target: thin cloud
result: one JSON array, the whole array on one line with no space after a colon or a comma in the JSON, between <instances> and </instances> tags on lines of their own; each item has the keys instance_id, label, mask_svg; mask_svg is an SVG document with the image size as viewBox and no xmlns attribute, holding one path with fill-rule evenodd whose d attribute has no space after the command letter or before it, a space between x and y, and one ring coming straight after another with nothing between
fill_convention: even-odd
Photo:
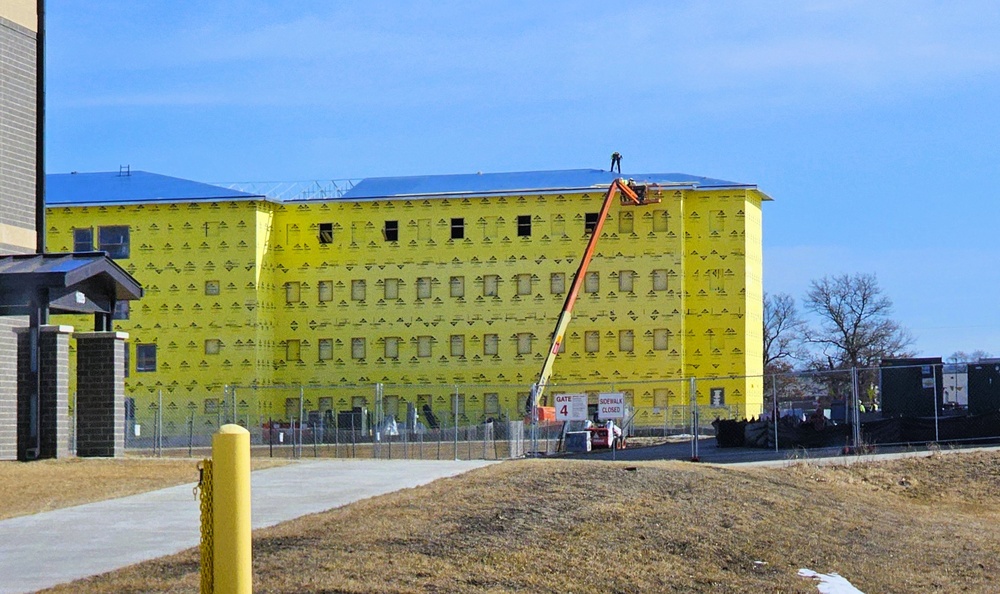
<instances>
[{"instance_id":1,"label":"thin cloud","mask_svg":"<svg viewBox=\"0 0 1000 594\"><path fill-rule=\"evenodd\" d=\"M550 4L530 9L518 4L491 10L452 4L382 5L307 4L304 14L283 21L276 18L208 19L193 13L174 28L163 28L146 37L132 32L130 47L85 48L96 55L82 64L82 72L120 71L132 78L133 100L139 103L172 94L158 91L175 80L199 80L201 101L215 104L365 106L560 102L614 95L621 104L686 100L709 112L733 112L755 105L801 109L851 102L857 96L887 100L914 89L939 88L971 77L994 74L1000 65L1000 42L992 32L1000 22L995 9L976 12L926 3L717 3L664 4L649 2L611 8L601 4ZM99 91L79 104L111 105ZM186 104L181 96L171 104Z\"/></svg>"}]
</instances>

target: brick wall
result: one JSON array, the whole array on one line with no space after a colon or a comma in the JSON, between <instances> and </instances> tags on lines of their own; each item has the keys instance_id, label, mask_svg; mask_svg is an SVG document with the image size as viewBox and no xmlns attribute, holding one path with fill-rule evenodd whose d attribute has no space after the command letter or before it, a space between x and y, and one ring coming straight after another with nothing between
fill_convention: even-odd
<instances>
[{"instance_id":1,"label":"brick wall","mask_svg":"<svg viewBox=\"0 0 1000 594\"><path fill-rule=\"evenodd\" d=\"M125 442L124 347L128 334L120 332L90 332L75 334L77 359L77 391L75 408L77 420L77 455L81 457L111 457L124 455Z\"/></svg>"},{"instance_id":2,"label":"brick wall","mask_svg":"<svg viewBox=\"0 0 1000 594\"><path fill-rule=\"evenodd\" d=\"M33 231L35 226L36 104L36 33L27 28L0 16L0 148L0 224ZM25 236L17 234L0 243L0 253L14 253L34 250L34 242L26 244L22 241L11 241Z\"/></svg>"},{"instance_id":3,"label":"brick wall","mask_svg":"<svg viewBox=\"0 0 1000 594\"><path fill-rule=\"evenodd\" d=\"M0 163L0 219L5 224L34 230L35 220L36 77L36 36L34 32L0 16L0 144L3 148Z\"/></svg>"}]
</instances>

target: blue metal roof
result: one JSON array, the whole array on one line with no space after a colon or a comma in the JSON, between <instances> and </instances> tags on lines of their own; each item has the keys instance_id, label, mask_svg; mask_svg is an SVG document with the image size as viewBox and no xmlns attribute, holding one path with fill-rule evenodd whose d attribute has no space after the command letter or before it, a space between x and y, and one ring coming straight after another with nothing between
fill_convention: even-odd
<instances>
[{"instance_id":1,"label":"blue metal roof","mask_svg":"<svg viewBox=\"0 0 1000 594\"><path fill-rule=\"evenodd\" d=\"M631 178L641 183L668 185L694 189L713 189L736 188L757 189L755 185L678 173L632 173L619 175L608 171L593 169L564 170L366 178L339 196L324 195L320 198L283 197L278 195L267 196L143 171L57 174L47 174L46 179L46 207L174 202L242 200L263 199L275 202L292 202L315 199L340 200L360 200L395 197L465 195L496 195L500 194L578 192L590 189L604 190L617 177Z\"/></svg>"},{"instance_id":2,"label":"blue metal roof","mask_svg":"<svg viewBox=\"0 0 1000 594\"><path fill-rule=\"evenodd\" d=\"M73 206L161 202L243 200L264 198L262 196L193 181L141 171L133 171L129 173L109 172L90 173L46 174L45 206L75 205Z\"/></svg>"},{"instance_id":3,"label":"blue metal roof","mask_svg":"<svg viewBox=\"0 0 1000 594\"><path fill-rule=\"evenodd\" d=\"M486 194L509 193L524 191L535 192L565 191L607 187L616 177L633 178L638 182L688 186L703 189L738 188L757 188L753 185L678 173L639 173L617 174L608 171L592 169L566 170L417 176L399 177L366 178L344 194L344 199L364 199L405 196L461 194Z\"/></svg>"}]
</instances>

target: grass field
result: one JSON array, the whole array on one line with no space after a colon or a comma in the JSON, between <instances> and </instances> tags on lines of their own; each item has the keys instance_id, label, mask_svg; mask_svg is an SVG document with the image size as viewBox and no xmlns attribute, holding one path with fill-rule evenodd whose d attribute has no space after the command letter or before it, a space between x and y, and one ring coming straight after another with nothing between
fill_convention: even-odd
<instances>
[{"instance_id":1,"label":"grass field","mask_svg":"<svg viewBox=\"0 0 1000 594\"><path fill-rule=\"evenodd\" d=\"M841 573L864 592L997 592L1000 566L1000 454L976 452L835 467L803 465L768 469L737 469L671 462L630 465L587 461L527 460L509 462L294 521L254 533L255 593L443 592L817 592L814 584L795 575L799 568ZM198 592L198 555L193 550L54 589L58 592Z\"/></svg>"},{"instance_id":2,"label":"grass field","mask_svg":"<svg viewBox=\"0 0 1000 594\"><path fill-rule=\"evenodd\" d=\"M115 459L83 458L68 458L60 460L43 460L29 463L13 462L0 462L0 520L8 518L141 493L176 485L198 482L197 459L119 458ZM251 462L255 470L288 463L284 460L255 459Z\"/></svg>"}]
</instances>

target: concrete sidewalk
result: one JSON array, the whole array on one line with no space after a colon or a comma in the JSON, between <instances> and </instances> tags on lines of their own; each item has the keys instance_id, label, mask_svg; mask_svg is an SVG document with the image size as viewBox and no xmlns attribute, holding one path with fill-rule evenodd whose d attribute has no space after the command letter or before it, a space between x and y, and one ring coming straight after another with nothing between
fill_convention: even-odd
<instances>
[{"instance_id":1,"label":"concrete sidewalk","mask_svg":"<svg viewBox=\"0 0 1000 594\"><path fill-rule=\"evenodd\" d=\"M0 594L29 592L116 569L142 561L182 551L199 544L199 503L193 495L194 483L143 494L0 521ZM281 467L252 472L252 528L257 529L385 493L421 485L493 463L485 461L444 461L319 460L295 462Z\"/></svg>"}]
</instances>

